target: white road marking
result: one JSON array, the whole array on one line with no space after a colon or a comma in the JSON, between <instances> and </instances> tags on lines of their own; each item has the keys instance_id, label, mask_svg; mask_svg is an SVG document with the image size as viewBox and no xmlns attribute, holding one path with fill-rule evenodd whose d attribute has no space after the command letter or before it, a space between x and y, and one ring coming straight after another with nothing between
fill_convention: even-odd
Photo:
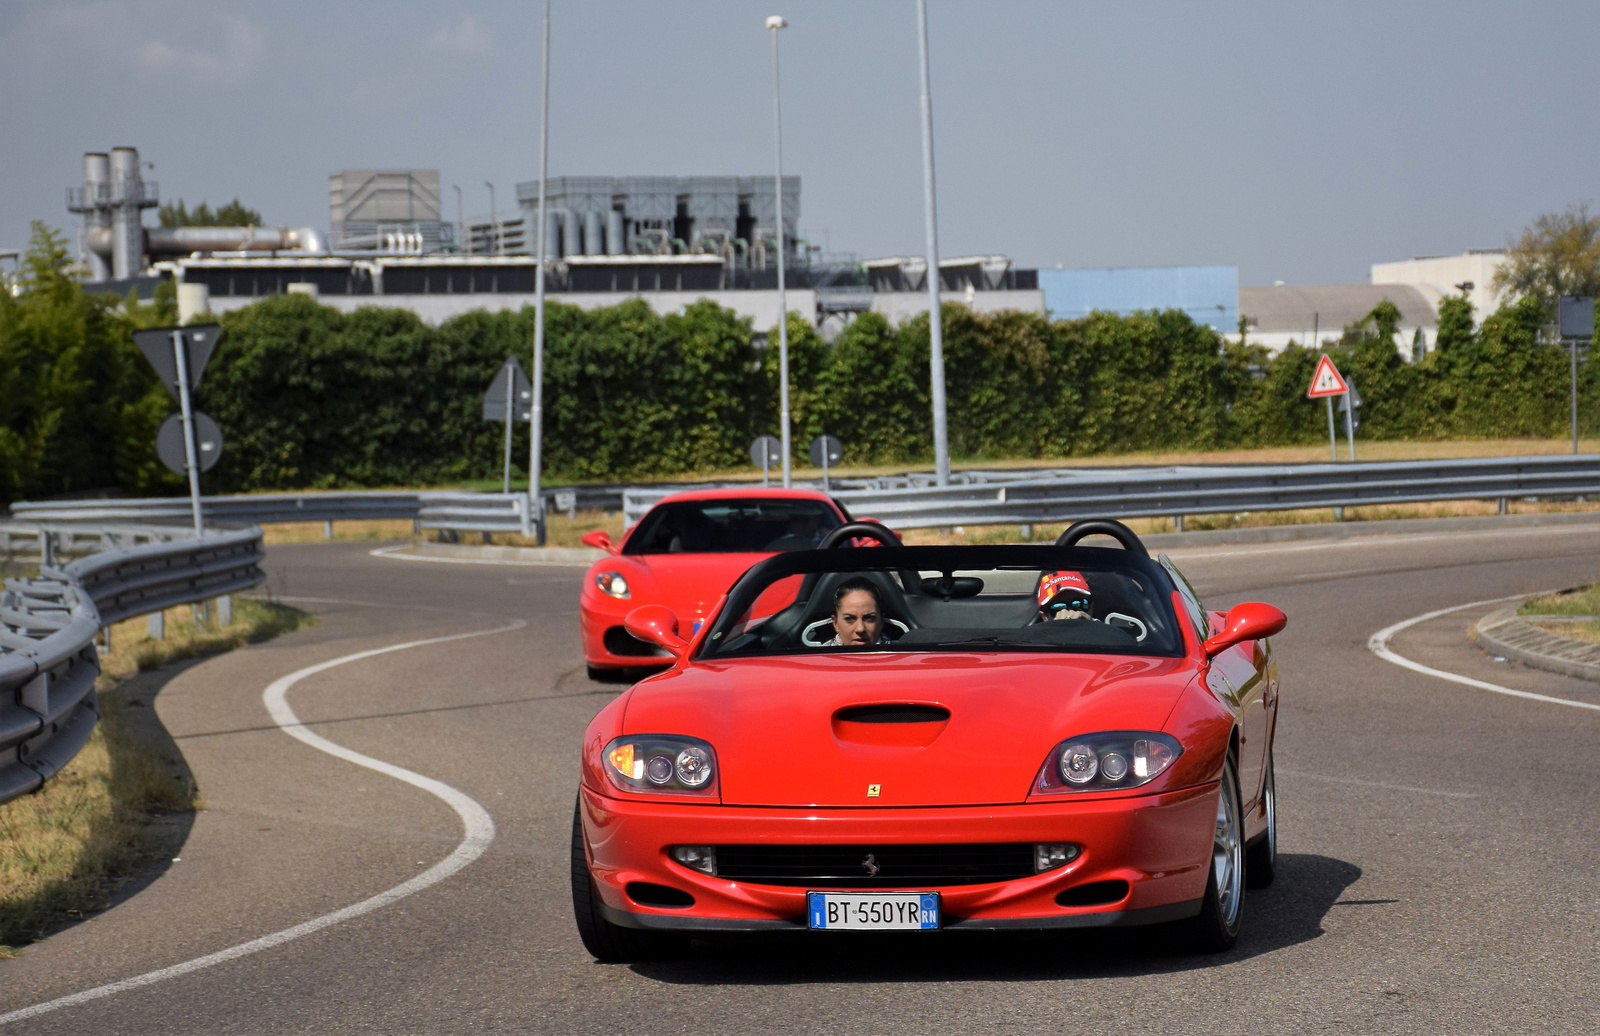
<instances>
[{"instance_id":1,"label":"white road marking","mask_svg":"<svg viewBox=\"0 0 1600 1036\"><path fill-rule=\"evenodd\" d=\"M494 838L496 828L488 812L472 798L442 782L343 747L305 728L287 702L286 694L298 681L338 666L397 651L513 631L527 625L519 620L493 629L417 640L351 654L295 671L273 682L263 691L263 701L276 724L290 736L318 750L427 791L449 804L462 820L464 837L455 850L441 861L411 879L367 899L294 926L198 958L0 1015L0 1026L171 979L269 949L379 909L445 880L479 858Z\"/></svg>"},{"instance_id":2,"label":"white road marking","mask_svg":"<svg viewBox=\"0 0 1600 1036\"><path fill-rule=\"evenodd\" d=\"M375 549L369 552L371 556L388 559L421 562L484 565L498 565L532 567L589 567L593 561L525 561L467 558L458 558L436 557L400 552L411 550L407 544L399 546Z\"/></svg>"},{"instance_id":3,"label":"white road marking","mask_svg":"<svg viewBox=\"0 0 1600 1036\"><path fill-rule=\"evenodd\" d=\"M1316 780L1412 793L1419 793L1446 797L1463 798L1477 798L1476 793L1455 792L1409 786L1404 786L1358 779L1337 777L1300 771L1277 768L1276 773Z\"/></svg>"},{"instance_id":4,"label":"white road marking","mask_svg":"<svg viewBox=\"0 0 1600 1036\"><path fill-rule=\"evenodd\" d=\"M1513 697L1593 711L1600 711L1600 704L1549 696L1515 689L1426 666L1398 654L1389 647L1389 641L1399 632L1426 621L1466 609L1555 592L1551 589L1530 594L1519 594L1498 598L1471 602L1422 614L1392 625L1372 634L1367 645L1371 652L1386 661L1414 671L1463 685Z\"/></svg>"}]
</instances>

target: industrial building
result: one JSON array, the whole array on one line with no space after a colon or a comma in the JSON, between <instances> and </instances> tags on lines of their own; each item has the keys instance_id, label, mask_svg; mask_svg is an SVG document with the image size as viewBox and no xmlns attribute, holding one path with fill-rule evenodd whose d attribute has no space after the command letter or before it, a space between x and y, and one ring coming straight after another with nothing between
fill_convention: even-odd
<instances>
[{"instance_id":1,"label":"industrial building","mask_svg":"<svg viewBox=\"0 0 1600 1036\"><path fill-rule=\"evenodd\" d=\"M1141 311L1178 309L1186 313L1196 322L1226 334L1237 329L1239 301L1238 268L1233 266L1178 266L1170 267L1122 267L1039 270L1038 280L1045 306L1054 319L1077 319L1097 311L1126 315Z\"/></svg>"},{"instance_id":2,"label":"industrial building","mask_svg":"<svg viewBox=\"0 0 1600 1036\"><path fill-rule=\"evenodd\" d=\"M454 250L457 225L442 220L439 171L435 170L341 170L330 174L330 239L334 250L345 250L419 254Z\"/></svg>"},{"instance_id":3,"label":"industrial building","mask_svg":"<svg viewBox=\"0 0 1600 1036\"><path fill-rule=\"evenodd\" d=\"M1495 287L1495 278L1507 257L1504 249L1478 249L1451 255L1414 257L1409 260L1372 264L1369 282L1374 285L1410 285L1421 291L1436 308L1446 295L1465 293L1474 308L1474 320L1479 323L1508 299Z\"/></svg>"},{"instance_id":4,"label":"industrial building","mask_svg":"<svg viewBox=\"0 0 1600 1036\"><path fill-rule=\"evenodd\" d=\"M1400 340L1396 343L1404 357L1416 359L1410 348L1420 332L1424 349L1431 349L1437 341L1437 306L1427 293L1414 286L1405 284L1295 286L1279 284L1267 287L1241 287L1238 306L1246 321L1246 340L1275 354L1290 345L1313 348L1338 341L1346 328L1360 323L1386 298L1400 310ZM1237 331L1224 337L1237 342Z\"/></svg>"}]
</instances>

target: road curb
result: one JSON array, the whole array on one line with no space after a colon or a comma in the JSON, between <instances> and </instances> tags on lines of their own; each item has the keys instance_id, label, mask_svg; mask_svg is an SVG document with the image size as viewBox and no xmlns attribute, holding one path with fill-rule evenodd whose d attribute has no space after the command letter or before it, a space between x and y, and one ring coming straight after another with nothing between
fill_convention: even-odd
<instances>
[{"instance_id":1,"label":"road curb","mask_svg":"<svg viewBox=\"0 0 1600 1036\"><path fill-rule=\"evenodd\" d=\"M414 553L419 556L440 558L514 562L526 564L587 565L609 556L605 551L593 548L529 547L499 546L472 546L421 541L414 546Z\"/></svg>"},{"instance_id":2,"label":"road curb","mask_svg":"<svg viewBox=\"0 0 1600 1036\"><path fill-rule=\"evenodd\" d=\"M1490 653L1528 666L1600 683L1600 646L1566 637L1541 629L1516 617L1519 602L1488 613L1475 624L1471 635L1479 647Z\"/></svg>"}]
</instances>

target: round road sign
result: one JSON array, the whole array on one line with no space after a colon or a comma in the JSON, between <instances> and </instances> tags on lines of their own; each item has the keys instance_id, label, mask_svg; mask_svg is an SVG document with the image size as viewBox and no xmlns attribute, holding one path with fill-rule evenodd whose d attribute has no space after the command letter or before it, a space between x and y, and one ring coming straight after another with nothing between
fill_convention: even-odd
<instances>
[{"instance_id":1,"label":"round road sign","mask_svg":"<svg viewBox=\"0 0 1600 1036\"><path fill-rule=\"evenodd\" d=\"M749 453L752 461L756 466L765 469L777 466L781 463L781 443L776 437L769 435L763 435L758 437L752 442Z\"/></svg>"},{"instance_id":2,"label":"round road sign","mask_svg":"<svg viewBox=\"0 0 1600 1036\"><path fill-rule=\"evenodd\" d=\"M156 437L156 447L159 459L171 470L180 475L186 474L186 454L183 437L181 414L173 413L162 423ZM197 461L202 472L210 470L219 460L224 445L221 431L212 418L202 412L193 412L195 431Z\"/></svg>"},{"instance_id":3,"label":"round road sign","mask_svg":"<svg viewBox=\"0 0 1600 1036\"><path fill-rule=\"evenodd\" d=\"M830 435L821 435L812 441L809 451L809 457L813 466L821 468L825 466L830 468L836 466L842 458L842 445L838 439Z\"/></svg>"}]
</instances>

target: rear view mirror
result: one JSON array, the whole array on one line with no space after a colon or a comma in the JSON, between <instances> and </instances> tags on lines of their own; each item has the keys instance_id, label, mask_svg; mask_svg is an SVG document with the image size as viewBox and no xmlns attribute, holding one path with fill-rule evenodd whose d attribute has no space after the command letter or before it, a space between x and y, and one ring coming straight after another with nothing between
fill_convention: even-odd
<instances>
[{"instance_id":1,"label":"rear view mirror","mask_svg":"<svg viewBox=\"0 0 1600 1036\"><path fill-rule=\"evenodd\" d=\"M603 550L612 555L618 554L620 548L613 542L604 530L594 530L585 534L580 538L580 542L587 546Z\"/></svg>"},{"instance_id":2,"label":"rear view mirror","mask_svg":"<svg viewBox=\"0 0 1600 1036\"><path fill-rule=\"evenodd\" d=\"M1258 602L1246 602L1236 605L1227 612L1222 624L1223 628L1204 643L1203 650L1209 659L1227 648L1247 640L1258 640L1274 635L1285 628L1287 621L1286 615L1276 607Z\"/></svg>"},{"instance_id":3,"label":"rear view mirror","mask_svg":"<svg viewBox=\"0 0 1600 1036\"><path fill-rule=\"evenodd\" d=\"M643 605L629 612L624 619L624 628L636 639L664 648L675 658L681 658L688 646L686 641L677 634L678 618L671 609L663 605Z\"/></svg>"}]
</instances>

